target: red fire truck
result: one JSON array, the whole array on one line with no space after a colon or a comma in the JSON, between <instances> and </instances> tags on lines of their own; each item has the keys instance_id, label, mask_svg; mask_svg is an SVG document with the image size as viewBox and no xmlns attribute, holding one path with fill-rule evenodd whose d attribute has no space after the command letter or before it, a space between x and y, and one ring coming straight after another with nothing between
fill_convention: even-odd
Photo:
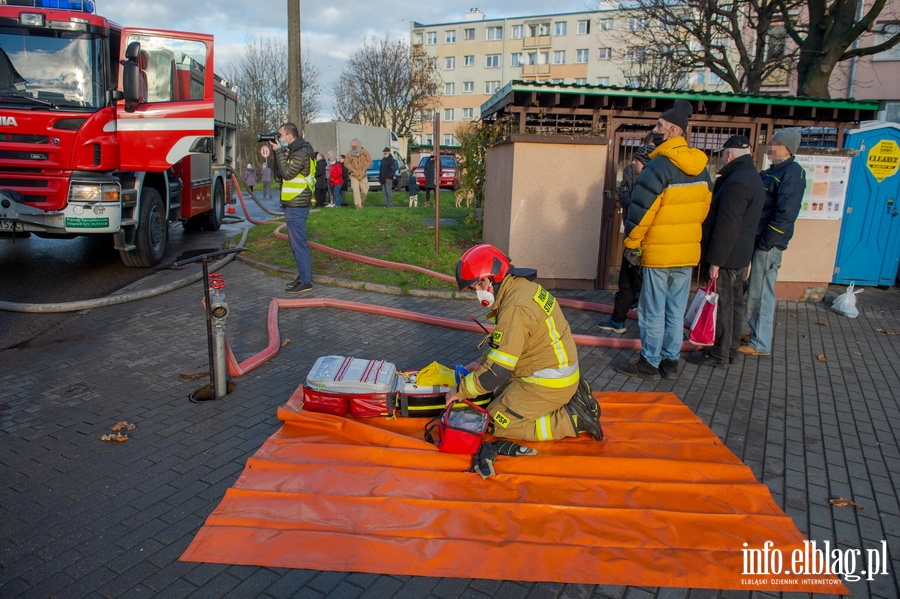
<instances>
[{"instance_id":1,"label":"red fire truck","mask_svg":"<svg viewBox=\"0 0 900 599\"><path fill-rule=\"evenodd\" d=\"M188 229L218 230L223 220L234 151L236 123L236 93L213 73L213 39L212 35L122 27L94 13L94 3L88 0L6 0L0 3L0 236L15 237L33 233L41 237L68 238L83 235L109 235L127 266L149 267L159 263L165 251L170 223L179 221Z\"/></svg>"}]
</instances>

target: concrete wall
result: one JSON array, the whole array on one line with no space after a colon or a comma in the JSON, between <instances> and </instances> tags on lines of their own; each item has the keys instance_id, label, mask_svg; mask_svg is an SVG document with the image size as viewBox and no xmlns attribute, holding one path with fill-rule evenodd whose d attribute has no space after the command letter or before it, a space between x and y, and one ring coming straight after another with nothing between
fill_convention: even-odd
<instances>
[{"instance_id":1,"label":"concrete wall","mask_svg":"<svg viewBox=\"0 0 900 599\"><path fill-rule=\"evenodd\" d=\"M487 154L484 220L484 242L494 245L508 254L515 266L537 268L539 280L548 287L567 288L593 288L598 271L604 175L608 153L608 140L604 138L578 138L563 136L513 135L510 139L491 148Z\"/></svg>"}]
</instances>

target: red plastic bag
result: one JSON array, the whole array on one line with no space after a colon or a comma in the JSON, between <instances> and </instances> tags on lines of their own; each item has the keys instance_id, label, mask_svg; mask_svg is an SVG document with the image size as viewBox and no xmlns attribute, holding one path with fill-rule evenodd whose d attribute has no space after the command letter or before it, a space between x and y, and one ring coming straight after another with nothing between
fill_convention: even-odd
<instances>
[{"instance_id":1,"label":"red plastic bag","mask_svg":"<svg viewBox=\"0 0 900 599\"><path fill-rule=\"evenodd\" d=\"M690 325L688 338L691 343L700 346L711 346L715 344L718 297L716 290L716 279L712 279L705 288L699 289L688 312L694 311L694 315Z\"/></svg>"}]
</instances>

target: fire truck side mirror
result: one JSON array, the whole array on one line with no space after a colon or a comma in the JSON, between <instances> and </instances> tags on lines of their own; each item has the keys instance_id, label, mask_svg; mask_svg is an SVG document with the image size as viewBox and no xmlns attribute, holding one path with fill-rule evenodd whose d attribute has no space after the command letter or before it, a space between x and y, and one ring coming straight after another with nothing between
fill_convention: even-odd
<instances>
[{"instance_id":1,"label":"fire truck side mirror","mask_svg":"<svg viewBox=\"0 0 900 599\"><path fill-rule=\"evenodd\" d=\"M140 103L145 100L146 94L143 89L143 77L139 60L141 53L141 46L139 42L130 42L126 49L125 56L126 60L123 63L123 90L125 102L125 110L132 113Z\"/></svg>"}]
</instances>

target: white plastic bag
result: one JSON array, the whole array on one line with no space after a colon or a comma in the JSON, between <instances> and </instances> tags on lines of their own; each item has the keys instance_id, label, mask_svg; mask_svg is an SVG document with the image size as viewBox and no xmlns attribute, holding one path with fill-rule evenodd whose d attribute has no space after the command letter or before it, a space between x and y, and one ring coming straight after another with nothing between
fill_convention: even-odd
<instances>
[{"instance_id":1,"label":"white plastic bag","mask_svg":"<svg viewBox=\"0 0 900 599\"><path fill-rule=\"evenodd\" d=\"M836 312L851 318L856 318L860 312L856 306L857 300L856 295L863 292L864 289L854 290L855 282L851 282L846 291L837 297L833 302L831 308Z\"/></svg>"}]
</instances>

